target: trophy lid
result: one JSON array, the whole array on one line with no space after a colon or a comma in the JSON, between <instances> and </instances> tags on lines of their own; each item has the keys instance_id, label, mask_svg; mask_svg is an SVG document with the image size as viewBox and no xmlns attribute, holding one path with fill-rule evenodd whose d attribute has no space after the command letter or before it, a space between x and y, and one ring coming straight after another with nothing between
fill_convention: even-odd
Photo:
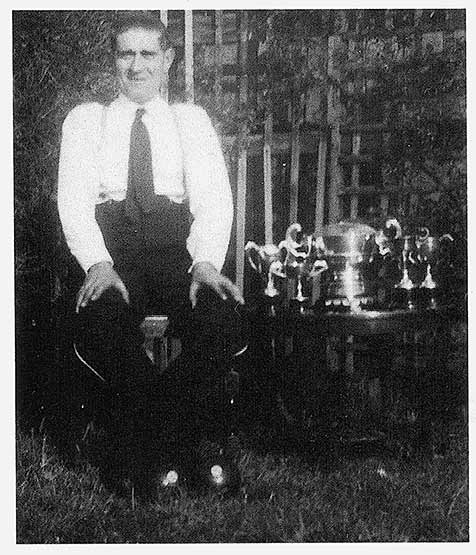
<instances>
[{"instance_id":1,"label":"trophy lid","mask_svg":"<svg viewBox=\"0 0 476 555\"><path fill-rule=\"evenodd\" d=\"M372 227L366 224L352 221L341 221L341 222L330 224L324 227L321 238L328 256L348 257L352 258L364 253L368 240L376 234L376 230Z\"/></svg>"},{"instance_id":2,"label":"trophy lid","mask_svg":"<svg viewBox=\"0 0 476 555\"><path fill-rule=\"evenodd\" d=\"M376 230L372 227L366 224L352 221L339 221L341 222L325 225L322 235L325 236L344 236L352 232L356 236L370 236L375 234Z\"/></svg>"}]
</instances>

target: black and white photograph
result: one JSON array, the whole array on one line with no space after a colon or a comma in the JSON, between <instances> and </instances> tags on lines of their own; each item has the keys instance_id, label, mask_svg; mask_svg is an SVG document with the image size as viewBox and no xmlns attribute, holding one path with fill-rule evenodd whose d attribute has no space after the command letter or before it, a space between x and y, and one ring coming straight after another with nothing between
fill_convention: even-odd
<instances>
[{"instance_id":1,"label":"black and white photograph","mask_svg":"<svg viewBox=\"0 0 476 555\"><path fill-rule=\"evenodd\" d=\"M349 549L357 544L457 544L470 547L470 408L468 379L467 14L465 6L424 2L422 7L291 5L216 5L219 9L159 2L149 9L111 4L111 8L12 9L8 11L12 58L11 146L12 150L12 345L12 458L12 540L16 545L153 544L195 546L199 544L317 544L345 544Z\"/></svg>"}]
</instances>

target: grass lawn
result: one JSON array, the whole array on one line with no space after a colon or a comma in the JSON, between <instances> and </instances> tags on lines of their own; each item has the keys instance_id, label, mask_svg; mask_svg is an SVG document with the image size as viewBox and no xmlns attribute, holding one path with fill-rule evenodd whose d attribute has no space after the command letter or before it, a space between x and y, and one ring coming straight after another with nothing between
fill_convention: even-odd
<instances>
[{"instance_id":1,"label":"grass lawn","mask_svg":"<svg viewBox=\"0 0 476 555\"><path fill-rule=\"evenodd\" d=\"M97 470L84 461L70 468L63 465L44 434L19 432L17 438L17 543L137 543L260 542L404 542L443 541L464 542L469 540L468 503L468 451L466 426L455 423L447 453L443 456L424 459L395 457L387 454L347 455L336 458L334 463L323 468L319 463L307 463L297 455L261 454L251 449L242 449L239 454L239 464L245 483L239 497L224 499L214 494L199 496L182 491L166 492L154 503L121 498L105 490L98 478Z\"/></svg>"}]
</instances>

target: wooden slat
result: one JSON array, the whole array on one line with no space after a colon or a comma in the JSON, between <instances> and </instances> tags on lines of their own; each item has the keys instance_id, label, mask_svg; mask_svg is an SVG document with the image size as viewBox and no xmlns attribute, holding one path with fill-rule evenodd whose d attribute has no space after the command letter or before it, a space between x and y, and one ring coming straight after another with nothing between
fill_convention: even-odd
<instances>
[{"instance_id":1,"label":"wooden slat","mask_svg":"<svg viewBox=\"0 0 476 555\"><path fill-rule=\"evenodd\" d=\"M189 10L185 10L185 30L184 45L185 67L185 98L187 102L194 102L194 81L193 58L193 11Z\"/></svg>"},{"instance_id":2,"label":"wooden slat","mask_svg":"<svg viewBox=\"0 0 476 555\"><path fill-rule=\"evenodd\" d=\"M380 199L380 208L381 214L384 218L388 215L389 205L389 198L388 194L381 194Z\"/></svg>"},{"instance_id":3,"label":"wooden slat","mask_svg":"<svg viewBox=\"0 0 476 555\"><path fill-rule=\"evenodd\" d=\"M299 103L299 107L295 112L294 109L291 134L291 156L290 179L290 202L289 223L291 224L297 222L298 214L298 203L299 181L299 167L300 143L301 103Z\"/></svg>"},{"instance_id":4,"label":"wooden slat","mask_svg":"<svg viewBox=\"0 0 476 555\"><path fill-rule=\"evenodd\" d=\"M160 19L162 23L166 26L168 25L168 10L160 10ZM163 86L162 91L162 95L165 100L168 101L169 95L169 87L168 78L166 82Z\"/></svg>"},{"instance_id":5,"label":"wooden slat","mask_svg":"<svg viewBox=\"0 0 476 555\"><path fill-rule=\"evenodd\" d=\"M358 193L351 194L350 205L350 216L351 220L357 219L358 215L358 209L359 197ZM360 169L358 164L354 163L352 166L351 181L351 185L354 189L358 191L359 187ZM361 136L359 132L355 132L353 136L352 145L352 154L358 156L360 152Z\"/></svg>"},{"instance_id":6,"label":"wooden slat","mask_svg":"<svg viewBox=\"0 0 476 555\"><path fill-rule=\"evenodd\" d=\"M331 84L328 89L327 102L327 121L330 127L331 131L330 141L329 186L328 196L329 200L329 208L328 219L330 223L334 223L338 221L340 217L339 189L342 182L341 168L339 162L341 138L340 128L341 120L341 108L338 88ZM328 72L329 76L338 81L340 78L338 67L334 65L334 52L342 46L342 40L337 36L331 36L328 41Z\"/></svg>"},{"instance_id":7,"label":"wooden slat","mask_svg":"<svg viewBox=\"0 0 476 555\"><path fill-rule=\"evenodd\" d=\"M223 11L218 9L215 13L215 61L215 82L214 89L216 102L219 104L221 100L222 86L221 87L223 71L222 57L223 41Z\"/></svg>"},{"instance_id":8,"label":"wooden slat","mask_svg":"<svg viewBox=\"0 0 476 555\"><path fill-rule=\"evenodd\" d=\"M321 133L318 149L318 160L316 186L315 212L314 229L316 236L321 235L324 227L324 210L325 188L326 172L327 150L327 133ZM320 280L320 276L318 276L313 279L312 293L312 303L314 304L319 298L321 293Z\"/></svg>"},{"instance_id":9,"label":"wooden slat","mask_svg":"<svg viewBox=\"0 0 476 555\"><path fill-rule=\"evenodd\" d=\"M268 113L265 119L264 134L263 159L264 187L264 202L265 224L265 243L269 244L273 243L273 216L272 193L272 152L271 148L272 142L272 132L273 120L272 113Z\"/></svg>"},{"instance_id":10,"label":"wooden slat","mask_svg":"<svg viewBox=\"0 0 476 555\"><path fill-rule=\"evenodd\" d=\"M338 122L332 126L331 131L330 164L329 201L329 223L336 223L340 218L339 188L341 181L341 169L338 160L341 139Z\"/></svg>"},{"instance_id":11,"label":"wooden slat","mask_svg":"<svg viewBox=\"0 0 476 555\"><path fill-rule=\"evenodd\" d=\"M236 284L243 292L244 278L244 253L245 231L246 205L246 193L247 161L247 153L246 148L241 148L238 158L237 179L236 222Z\"/></svg>"},{"instance_id":12,"label":"wooden slat","mask_svg":"<svg viewBox=\"0 0 476 555\"><path fill-rule=\"evenodd\" d=\"M247 49L248 35L248 14L246 11L242 11L240 17L240 86L239 90L240 100L241 103L246 103L248 98L248 86L247 63L247 57L248 53Z\"/></svg>"},{"instance_id":13,"label":"wooden slat","mask_svg":"<svg viewBox=\"0 0 476 555\"><path fill-rule=\"evenodd\" d=\"M317 234L321 234L324 223L324 208L325 186L326 175L327 153L328 142L327 139L327 133L323 132L321 135L318 148L318 165L317 170L316 191L315 214L314 229Z\"/></svg>"},{"instance_id":14,"label":"wooden slat","mask_svg":"<svg viewBox=\"0 0 476 555\"><path fill-rule=\"evenodd\" d=\"M247 148L246 143L248 130L245 122L240 132L237 175L236 238L236 284L243 292L244 278L244 254L245 232L247 173ZM248 15L246 11L242 11L240 15L240 84L239 95L240 103L246 105L248 95L247 64L247 46L248 24Z\"/></svg>"}]
</instances>

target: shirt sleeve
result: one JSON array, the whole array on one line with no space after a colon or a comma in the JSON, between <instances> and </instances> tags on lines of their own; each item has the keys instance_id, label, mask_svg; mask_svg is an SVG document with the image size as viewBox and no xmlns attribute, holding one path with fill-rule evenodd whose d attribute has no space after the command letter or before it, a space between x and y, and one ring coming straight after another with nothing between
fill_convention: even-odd
<instances>
[{"instance_id":1,"label":"shirt sleeve","mask_svg":"<svg viewBox=\"0 0 476 555\"><path fill-rule=\"evenodd\" d=\"M227 170L218 137L207 114L203 109L196 106L190 106L190 114L186 114L187 128L182 128L182 140L185 163L185 182L193 220L187 242L187 247L192 259L193 266L199 262L209 262L214 265L219 273L222 269L229 244L233 215L233 202Z\"/></svg>"},{"instance_id":2,"label":"shirt sleeve","mask_svg":"<svg viewBox=\"0 0 476 555\"><path fill-rule=\"evenodd\" d=\"M70 112L63 123L58 178L58 209L63 231L69 248L85 272L94 264L101 261L113 261L106 247L102 234L95 218L95 208L99 185L99 175L97 163L99 131L102 106L98 105L82 105L77 107Z\"/></svg>"}]
</instances>

